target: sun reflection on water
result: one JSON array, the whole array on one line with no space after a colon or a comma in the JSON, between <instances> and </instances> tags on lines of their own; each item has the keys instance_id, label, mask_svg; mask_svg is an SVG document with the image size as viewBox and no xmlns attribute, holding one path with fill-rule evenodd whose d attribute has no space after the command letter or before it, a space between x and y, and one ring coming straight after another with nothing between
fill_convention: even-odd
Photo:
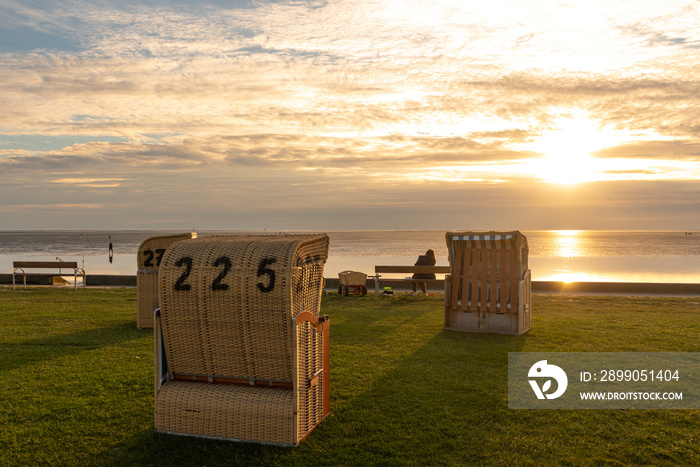
<instances>
[{"instance_id":1,"label":"sun reflection on water","mask_svg":"<svg viewBox=\"0 0 700 467\"><path fill-rule=\"evenodd\" d=\"M576 272L568 270L556 269L552 274L544 275L540 280L548 281L552 281L568 283L577 282L597 282L610 280L609 278L603 275L583 272Z\"/></svg>"},{"instance_id":2,"label":"sun reflection on water","mask_svg":"<svg viewBox=\"0 0 700 467\"><path fill-rule=\"evenodd\" d=\"M575 230L558 230L551 232L554 234L552 247L554 256L559 258L568 259L579 258L583 256L580 237L581 231ZM571 264L567 261L557 267L554 271L547 279L548 280L567 282L574 282L589 279L588 274L583 273L572 270Z\"/></svg>"},{"instance_id":3,"label":"sun reflection on water","mask_svg":"<svg viewBox=\"0 0 700 467\"><path fill-rule=\"evenodd\" d=\"M567 258L581 257L583 254L581 241L579 237L581 231L575 230L561 230L555 232L557 236L554 241L555 256Z\"/></svg>"}]
</instances>

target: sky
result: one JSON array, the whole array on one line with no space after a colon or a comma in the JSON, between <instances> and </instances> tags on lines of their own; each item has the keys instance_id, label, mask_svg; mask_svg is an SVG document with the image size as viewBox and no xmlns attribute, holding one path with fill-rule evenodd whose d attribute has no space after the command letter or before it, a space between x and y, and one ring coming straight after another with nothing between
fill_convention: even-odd
<instances>
[{"instance_id":1,"label":"sky","mask_svg":"<svg viewBox=\"0 0 700 467\"><path fill-rule=\"evenodd\" d=\"M700 230L700 3L695 0L478 1L468 0L188 1L148 0L0 0L0 229L158 229L179 230L511 229Z\"/></svg>"}]
</instances>

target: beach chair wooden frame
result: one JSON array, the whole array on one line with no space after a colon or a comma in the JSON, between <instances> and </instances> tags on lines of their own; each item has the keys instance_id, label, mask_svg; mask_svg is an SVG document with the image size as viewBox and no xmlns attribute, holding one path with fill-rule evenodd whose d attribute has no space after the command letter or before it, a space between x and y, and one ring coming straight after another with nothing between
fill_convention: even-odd
<instances>
[{"instance_id":1,"label":"beach chair wooden frame","mask_svg":"<svg viewBox=\"0 0 700 467\"><path fill-rule=\"evenodd\" d=\"M156 313L154 338L155 354L154 383L156 432L287 446L297 446L330 412L330 363L329 318L319 315L323 278L323 267L328 255L328 237L324 235L284 235L272 236L206 237L174 243L164 254L159 275L160 308Z\"/></svg>"},{"instance_id":2,"label":"beach chair wooden frame","mask_svg":"<svg viewBox=\"0 0 700 467\"><path fill-rule=\"evenodd\" d=\"M149 329L154 327L153 321L154 311L158 306L157 275L162 258L168 247L177 241L196 238L197 234L193 232L154 236L147 239L142 242L137 252L137 329Z\"/></svg>"},{"instance_id":3,"label":"beach chair wooden frame","mask_svg":"<svg viewBox=\"0 0 700 467\"><path fill-rule=\"evenodd\" d=\"M478 332L489 332L519 335L530 330L531 306L531 273L527 266L528 258L527 238L518 231L504 232L470 232L446 232L446 239L450 264L450 273L445 280L445 329Z\"/></svg>"}]
</instances>

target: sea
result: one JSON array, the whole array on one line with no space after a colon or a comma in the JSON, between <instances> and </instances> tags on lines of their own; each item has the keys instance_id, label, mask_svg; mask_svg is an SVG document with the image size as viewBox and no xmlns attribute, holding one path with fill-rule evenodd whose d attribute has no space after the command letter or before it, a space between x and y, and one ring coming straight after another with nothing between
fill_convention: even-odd
<instances>
[{"instance_id":1,"label":"sea","mask_svg":"<svg viewBox=\"0 0 700 467\"><path fill-rule=\"evenodd\" d=\"M529 245L529 267L534 281L689 283L700 283L700 232L666 231L615 231L568 230L564 231L523 231ZM115 231L42 231L0 231L0 272L12 273L12 261L25 260L77 261L89 274L135 275L137 270L136 254L141 243L149 237L186 231L119 230ZM373 275L375 265L413 265L420 255L431 249L435 251L438 265L449 265L444 230L358 231L326 231L330 238L330 250L324 273L325 277L338 277L339 272L347 270L358 271ZM198 237L209 235L261 233L270 234L278 232L228 231L197 231ZM109 243L113 245L113 254L110 262Z\"/></svg>"}]
</instances>

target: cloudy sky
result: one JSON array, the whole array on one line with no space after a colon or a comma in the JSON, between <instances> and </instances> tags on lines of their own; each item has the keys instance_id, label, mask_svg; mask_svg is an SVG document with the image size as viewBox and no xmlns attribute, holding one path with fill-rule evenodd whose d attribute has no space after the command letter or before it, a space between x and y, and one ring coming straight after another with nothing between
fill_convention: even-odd
<instances>
[{"instance_id":1,"label":"cloudy sky","mask_svg":"<svg viewBox=\"0 0 700 467\"><path fill-rule=\"evenodd\" d=\"M320 229L700 229L700 4L695 0L478 1L468 0L186 1L150 0L0 0L0 229Z\"/></svg>"}]
</instances>

